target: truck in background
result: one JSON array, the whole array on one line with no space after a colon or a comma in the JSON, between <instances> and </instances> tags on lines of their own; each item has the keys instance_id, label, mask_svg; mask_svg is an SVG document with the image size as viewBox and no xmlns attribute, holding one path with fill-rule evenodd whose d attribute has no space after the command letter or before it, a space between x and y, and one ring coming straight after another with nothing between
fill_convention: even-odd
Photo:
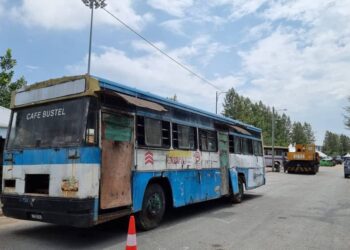
<instances>
[{"instance_id":1,"label":"truck in background","mask_svg":"<svg viewBox=\"0 0 350 250\"><path fill-rule=\"evenodd\" d=\"M296 144L295 148L295 152L288 152L287 157L287 161L285 165L285 172L292 173L304 173L315 174L317 173L319 169L320 159L319 155L316 151L316 148L314 144Z\"/></svg>"}]
</instances>

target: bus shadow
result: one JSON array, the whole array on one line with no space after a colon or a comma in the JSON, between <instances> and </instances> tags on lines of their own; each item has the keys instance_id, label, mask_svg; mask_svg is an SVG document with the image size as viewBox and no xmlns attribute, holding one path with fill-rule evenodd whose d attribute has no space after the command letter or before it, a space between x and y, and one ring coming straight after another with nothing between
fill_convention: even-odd
<instances>
[{"instance_id":1,"label":"bus shadow","mask_svg":"<svg viewBox=\"0 0 350 250\"><path fill-rule=\"evenodd\" d=\"M219 212L223 209L232 208L238 205L244 205L244 203L248 202L255 199L262 197L264 195L258 194L245 194L243 202L240 204L233 204L228 198L224 198L212 200L194 204L189 205L184 207L176 208L172 208L165 216L162 226L167 227L182 223L183 221L187 221L190 219L194 219L201 216ZM234 214L234 211L229 213Z\"/></svg>"},{"instance_id":2,"label":"bus shadow","mask_svg":"<svg viewBox=\"0 0 350 250\"><path fill-rule=\"evenodd\" d=\"M90 228L77 228L62 226L47 224L42 224L28 228L15 230L12 232L21 238L30 241L32 245L47 246L46 249L98 249L114 247L118 244L126 241L128 226L128 216L114 221L109 222Z\"/></svg>"},{"instance_id":3,"label":"bus shadow","mask_svg":"<svg viewBox=\"0 0 350 250\"><path fill-rule=\"evenodd\" d=\"M70 227L47 224L40 224L30 227L14 230L11 232L26 240L31 241L33 245L43 245L48 246L47 249L51 248L64 249L91 249L112 248L119 244L125 244L128 227L128 216L116 220L99 225L92 228L83 229ZM161 230L201 216L215 213L221 210L236 206L237 205L231 203L226 197L221 199L213 200L194 204L183 207L170 209L166 214L161 226L155 230ZM245 194L245 199L241 205L252 200L263 196L258 194ZM139 232L136 234L141 235L147 232ZM232 211L228 213L234 214Z\"/></svg>"}]
</instances>

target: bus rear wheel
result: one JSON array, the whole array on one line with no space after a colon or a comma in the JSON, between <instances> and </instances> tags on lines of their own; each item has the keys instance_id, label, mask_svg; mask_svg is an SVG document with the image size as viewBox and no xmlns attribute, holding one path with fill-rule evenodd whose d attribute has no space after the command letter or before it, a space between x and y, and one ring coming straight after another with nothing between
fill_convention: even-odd
<instances>
[{"instance_id":1,"label":"bus rear wheel","mask_svg":"<svg viewBox=\"0 0 350 250\"><path fill-rule=\"evenodd\" d=\"M145 230L149 230L154 228L158 226L162 219L165 212L165 205L166 207L165 197L163 189L160 185L155 183L156 184L150 184L147 188L145 192L143 200L142 209L137 215L137 224L140 229Z\"/></svg>"}]
</instances>

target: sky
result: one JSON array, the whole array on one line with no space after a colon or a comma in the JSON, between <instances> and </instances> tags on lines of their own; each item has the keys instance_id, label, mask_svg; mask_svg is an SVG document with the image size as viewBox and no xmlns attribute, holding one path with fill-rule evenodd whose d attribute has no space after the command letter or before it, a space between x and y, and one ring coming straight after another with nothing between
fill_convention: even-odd
<instances>
[{"instance_id":1,"label":"sky","mask_svg":"<svg viewBox=\"0 0 350 250\"><path fill-rule=\"evenodd\" d=\"M284 112L294 121L307 122L311 124L316 136L316 143L321 145L326 130L350 136L350 131L344 127L344 107L349 106L350 83L350 0L248 0L118 0L106 0L107 9L168 54L215 85L223 92L233 88L240 94L275 108L280 113ZM30 83L68 75L84 74L87 70L88 45L90 18L90 10L79 0L0 0L0 54L4 54L7 48L11 48L15 59L17 58L16 77L23 76ZM215 88L197 78L181 68L148 45L120 24L102 9L96 9L94 17L91 74L157 94L164 97L171 97L176 95L179 101L215 113ZM223 93L219 97L219 112L222 112Z\"/></svg>"}]
</instances>

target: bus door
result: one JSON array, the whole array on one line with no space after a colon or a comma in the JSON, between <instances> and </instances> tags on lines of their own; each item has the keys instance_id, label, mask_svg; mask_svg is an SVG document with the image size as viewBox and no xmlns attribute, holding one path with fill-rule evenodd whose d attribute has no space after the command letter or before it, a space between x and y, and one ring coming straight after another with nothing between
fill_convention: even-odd
<instances>
[{"instance_id":1,"label":"bus door","mask_svg":"<svg viewBox=\"0 0 350 250\"><path fill-rule=\"evenodd\" d=\"M229 142L228 133L219 131L218 136L219 141L218 145L220 160L221 180L221 195L224 195L229 193L229 179L228 175L229 171L228 172L229 166Z\"/></svg>"},{"instance_id":2,"label":"bus door","mask_svg":"<svg viewBox=\"0 0 350 250\"><path fill-rule=\"evenodd\" d=\"M102 124L101 128L102 136L102 154L101 173L100 196L100 205L101 209L106 209L131 205L132 201L131 196L131 172L134 161L134 117L126 114L122 114L102 113Z\"/></svg>"}]
</instances>

